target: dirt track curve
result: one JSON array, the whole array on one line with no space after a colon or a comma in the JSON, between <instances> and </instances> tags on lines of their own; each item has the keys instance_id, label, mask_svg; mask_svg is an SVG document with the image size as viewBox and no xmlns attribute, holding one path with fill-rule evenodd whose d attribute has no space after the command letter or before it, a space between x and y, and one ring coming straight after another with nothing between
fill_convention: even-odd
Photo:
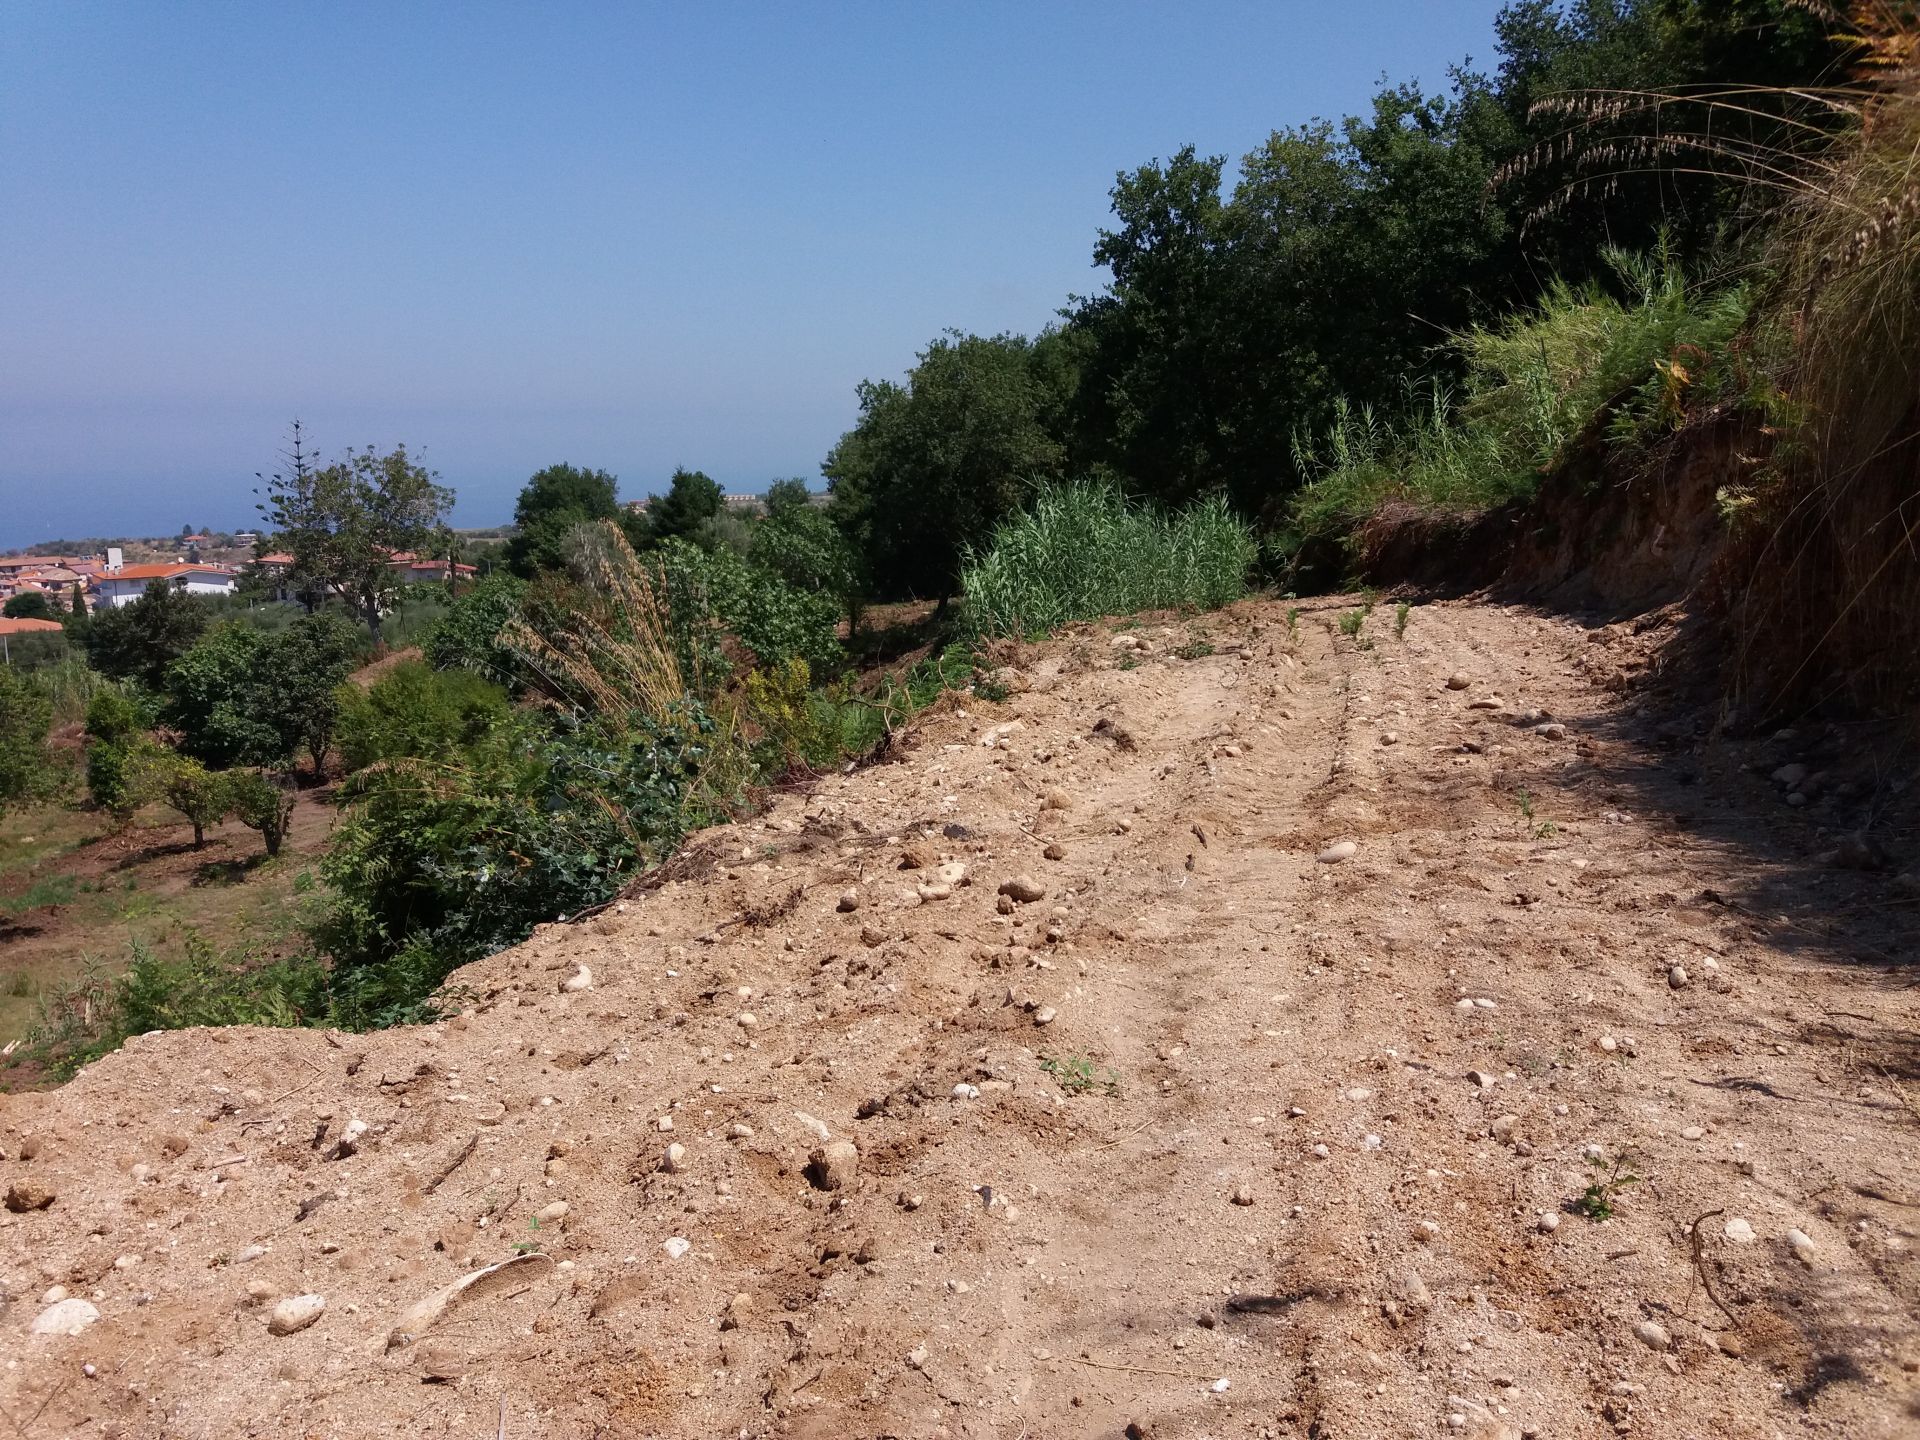
<instances>
[{"instance_id":1,"label":"dirt track curve","mask_svg":"<svg viewBox=\"0 0 1920 1440\"><path fill-rule=\"evenodd\" d=\"M53 1094L0 1097L0 1177L28 1208L0 1213L2 1432L36 1436L906 1437L1911 1436L1920 1432L1920 1094L1911 905L1885 875L1817 864L1861 803L1845 737L1823 732L1734 746L1659 725L1616 691L1642 658L1632 631L1467 602L1417 607L1402 640L1379 609L1356 645L1330 602L1304 608L1293 636L1280 604L1127 632L1092 627L1021 656L1017 693L924 719L895 763L825 780L749 822L699 836L668 884L462 971L465 1013L435 1027L370 1035L206 1030L141 1038ZM55 1285L99 1312L78 1335L30 1335ZM462 1274L521 1251L538 1252L457 1295L437 1320L404 1311ZM1835 778L1796 810L1768 774L1796 761ZM281 1336L268 1323L297 1294L325 1296L318 1321ZM1604 1224L1572 1204L1623 1162ZM1000 903L1015 876L1046 887L1043 900ZM858 1148L853 1173L815 1127Z\"/></svg>"}]
</instances>

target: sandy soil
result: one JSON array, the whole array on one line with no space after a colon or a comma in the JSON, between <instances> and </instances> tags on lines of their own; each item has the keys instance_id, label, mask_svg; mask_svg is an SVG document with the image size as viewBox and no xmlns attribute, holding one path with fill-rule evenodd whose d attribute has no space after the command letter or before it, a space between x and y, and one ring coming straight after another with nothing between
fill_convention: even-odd
<instances>
[{"instance_id":1,"label":"sandy soil","mask_svg":"<svg viewBox=\"0 0 1920 1440\"><path fill-rule=\"evenodd\" d=\"M1360 647L1336 630L1337 606L1249 605L1187 625L1071 635L1021 658L1024 689L926 719L897 762L825 781L753 821L702 835L662 885L461 972L465 1012L430 1028L370 1035L237 1031L146 1036L53 1094L0 1097L0 1260L0 1408L24 1436L1429 1436L1912 1436L1920 1426L1920 1098L1911 896L1837 839L1864 820L1898 853L1913 815L1856 731L1710 742L1688 717L1638 708L1655 636L1467 602L1416 608L1403 641L1377 610ZM100 1315L78 1335L30 1335L57 1284ZM534 1254L464 1290L437 1318L408 1309L458 1277L522 1251ZM317 1322L274 1335L284 1299L324 1295ZM1616 1172L1610 1220L1589 1219L1574 1202ZM1017 876L1046 888L1043 900L999 903ZM1797 809L1771 773L1805 763ZM1536 708L1564 731L1512 724Z\"/></svg>"}]
</instances>

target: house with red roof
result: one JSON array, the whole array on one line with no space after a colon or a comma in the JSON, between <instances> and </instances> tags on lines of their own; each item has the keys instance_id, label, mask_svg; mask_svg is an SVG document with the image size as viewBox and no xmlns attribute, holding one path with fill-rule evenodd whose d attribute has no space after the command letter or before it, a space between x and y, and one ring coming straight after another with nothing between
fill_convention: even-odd
<instances>
[{"instance_id":1,"label":"house with red roof","mask_svg":"<svg viewBox=\"0 0 1920 1440\"><path fill-rule=\"evenodd\" d=\"M232 596L235 592L236 577L232 571L218 566L179 562L125 565L102 571L91 579L91 601L93 609L116 608L130 604L144 593L148 584L158 579L180 592L205 596Z\"/></svg>"}]
</instances>

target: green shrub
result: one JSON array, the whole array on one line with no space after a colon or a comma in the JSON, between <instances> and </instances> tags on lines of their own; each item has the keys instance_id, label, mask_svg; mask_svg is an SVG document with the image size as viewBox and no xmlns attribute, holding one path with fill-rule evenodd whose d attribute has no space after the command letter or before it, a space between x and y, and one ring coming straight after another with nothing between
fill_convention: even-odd
<instances>
[{"instance_id":1,"label":"green shrub","mask_svg":"<svg viewBox=\"0 0 1920 1440\"><path fill-rule=\"evenodd\" d=\"M304 745L318 774L331 747L338 710L337 688L367 649L366 633L339 615L325 612L298 618L271 635L239 624L224 624L207 633L168 669L162 719L181 734L181 749L211 767L288 764Z\"/></svg>"},{"instance_id":2,"label":"green shrub","mask_svg":"<svg viewBox=\"0 0 1920 1440\"><path fill-rule=\"evenodd\" d=\"M83 1065L113 1050L131 1036L151 1031L200 1026L247 1024L285 1027L318 1022L327 1012L326 972L311 956L267 962L242 949L222 953L197 932L187 932L181 954L169 959L135 940L128 968L114 976L90 964L80 979L42 994L39 1014L21 1057L44 1064L56 1078L67 1079Z\"/></svg>"},{"instance_id":3,"label":"green shrub","mask_svg":"<svg viewBox=\"0 0 1920 1440\"><path fill-rule=\"evenodd\" d=\"M762 735L754 757L761 772L775 777L818 774L872 750L887 730L888 708L853 694L845 683L822 689L813 688L807 662L795 656L783 664L750 673L745 682L747 714Z\"/></svg>"},{"instance_id":4,"label":"green shrub","mask_svg":"<svg viewBox=\"0 0 1920 1440\"><path fill-rule=\"evenodd\" d=\"M279 853L289 825L296 798L292 787L278 777L261 770L234 770L221 776L232 815L244 825L261 833L267 857L276 857Z\"/></svg>"},{"instance_id":5,"label":"green shrub","mask_svg":"<svg viewBox=\"0 0 1920 1440\"><path fill-rule=\"evenodd\" d=\"M249 763L269 763L280 758L280 734L251 702L268 640L262 632L236 624L222 624L211 630L174 662L167 672L161 718L165 725L179 732L182 751L203 763L220 768Z\"/></svg>"},{"instance_id":6,"label":"green shrub","mask_svg":"<svg viewBox=\"0 0 1920 1440\"><path fill-rule=\"evenodd\" d=\"M745 561L728 548L708 552L686 541L668 540L653 557L665 586L677 645L684 647L705 674L725 676L731 669L718 661L721 630L735 637L759 666L778 666L796 658L804 660L813 674L829 674L844 666L844 650L836 633L841 607L839 597L830 591L799 589L771 571Z\"/></svg>"},{"instance_id":7,"label":"green shrub","mask_svg":"<svg viewBox=\"0 0 1920 1440\"><path fill-rule=\"evenodd\" d=\"M204 848L205 829L223 820L234 805L234 791L227 774L210 771L198 761L154 744L131 757L135 772L130 783L131 796L137 805L160 800L183 816L193 828L195 851Z\"/></svg>"},{"instance_id":8,"label":"green shrub","mask_svg":"<svg viewBox=\"0 0 1920 1440\"><path fill-rule=\"evenodd\" d=\"M858 558L826 511L778 486L797 482L780 482L769 493L768 516L754 528L747 559L757 570L775 577L798 592L830 596L848 608L855 606L862 583Z\"/></svg>"},{"instance_id":9,"label":"green shrub","mask_svg":"<svg viewBox=\"0 0 1920 1440\"><path fill-rule=\"evenodd\" d=\"M455 602L421 638L424 660L436 670L467 670L509 689L518 688L518 662L514 654L497 643L500 630L517 615L527 588L525 582L504 573L487 578Z\"/></svg>"},{"instance_id":10,"label":"green shrub","mask_svg":"<svg viewBox=\"0 0 1920 1440\"><path fill-rule=\"evenodd\" d=\"M1217 608L1241 597L1256 548L1250 530L1216 497L1174 514L1129 504L1117 491L1096 484L1044 489L1025 510L996 529L988 552L968 555L962 571L967 626L978 635L1027 636L1043 633L1071 621L1163 608Z\"/></svg>"},{"instance_id":11,"label":"green shrub","mask_svg":"<svg viewBox=\"0 0 1920 1440\"><path fill-rule=\"evenodd\" d=\"M11 805L39 798L50 791L55 777L46 742L53 718L52 700L39 687L13 673L9 668L0 667L0 815Z\"/></svg>"},{"instance_id":12,"label":"green shrub","mask_svg":"<svg viewBox=\"0 0 1920 1440\"><path fill-rule=\"evenodd\" d=\"M1678 267L1663 257L1608 253L1618 294L1596 285L1553 284L1537 306L1494 327L1472 329L1453 338L1468 370L1464 393L1432 388L1396 422L1336 399L1331 423L1319 437L1295 436L1294 462L1305 481L1292 498L1274 548L1291 561L1313 565L1347 555L1358 528L1390 502L1403 502L1430 513L1472 514L1527 497L1587 445L1641 445L1679 424L1690 405L1733 395L1764 402L1764 382L1740 360L1736 340L1744 328L1752 299L1745 285L1707 291L1690 287Z\"/></svg>"},{"instance_id":13,"label":"green shrub","mask_svg":"<svg viewBox=\"0 0 1920 1440\"><path fill-rule=\"evenodd\" d=\"M405 662L391 669L366 691L348 682L339 692L338 743L348 770L356 771L381 761L403 759L447 759L473 745L508 718L509 708L505 692L476 673L464 670L434 670L419 662Z\"/></svg>"},{"instance_id":14,"label":"green shrub","mask_svg":"<svg viewBox=\"0 0 1920 1440\"><path fill-rule=\"evenodd\" d=\"M644 718L623 734L593 723L549 734L530 718L492 730L454 759L394 761L356 774L345 793L349 811L321 868L338 898L319 935L335 962L336 1009L344 1024L395 1024L428 1012L432 992L454 967L524 939L534 925L608 899L635 868L667 856L699 813L700 780L714 726L702 713L689 709L660 723Z\"/></svg>"},{"instance_id":15,"label":"green shrub","mask_svg":"<svg viewBox=\"0 0 1920 1440\"><path fill-rule=\"evenodd\" d=\"M85 722L87 738L86 775L88 791L95 804L116 814L127 815L144 803L136 786L141 766L160 748L146 733L156 721L150 704L141 694L110 683L99 690L88 703Z\"/></svg>"}]
</instances>

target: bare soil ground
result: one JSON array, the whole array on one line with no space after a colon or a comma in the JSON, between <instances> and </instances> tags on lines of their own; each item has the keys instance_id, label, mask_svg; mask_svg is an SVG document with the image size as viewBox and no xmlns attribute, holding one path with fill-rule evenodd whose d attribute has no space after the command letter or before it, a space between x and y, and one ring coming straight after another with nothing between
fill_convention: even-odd
<instances>
[{"instance_id":1,"label":"bare soil ground","mask_svg":"<svg viewBox=\"0 0 1920 1440\"><path fill-rule=\"evenodd\" d=\"M1869 815L1892 850L1911 842L1911 809L1849 731L1721 743L1621 696L1653 638L1485 604L1423 605L1400 640L1376 610L1359 645L1336 630L1337 604L1306 607L1292 637L1282 607L1263 603L1179 626L1071 635L1020 658L1025 683L1006 704L956 707L922 722L898 762L827 780L751 821L702 835L658 885L461 972L463 1013L433 1027L368 1035L226 1030L143 1037L54 1093L0 1097L0 1270L6 1289L0 1409L23 1436L1428 1436L1912 1436L1920 1426L1920 1110L1912 904L1889 875L1817 860ZM99 1312L74 1336L29 1334L57 1285ZM533 1255L460 1293L438 1318L408 1308L465 1274L523 1251ZM317 1322L272 1334L280 1301L324 1295ZM1619 1175L1609 1220L1576 1208L1596 1178ZM1000 886L1021 876L1047 892L1004 913ZM1798 809L1769 774L1806 763ZM1538 707L1563 733L1510 723Z\"/></svg>"}]
</instances>

